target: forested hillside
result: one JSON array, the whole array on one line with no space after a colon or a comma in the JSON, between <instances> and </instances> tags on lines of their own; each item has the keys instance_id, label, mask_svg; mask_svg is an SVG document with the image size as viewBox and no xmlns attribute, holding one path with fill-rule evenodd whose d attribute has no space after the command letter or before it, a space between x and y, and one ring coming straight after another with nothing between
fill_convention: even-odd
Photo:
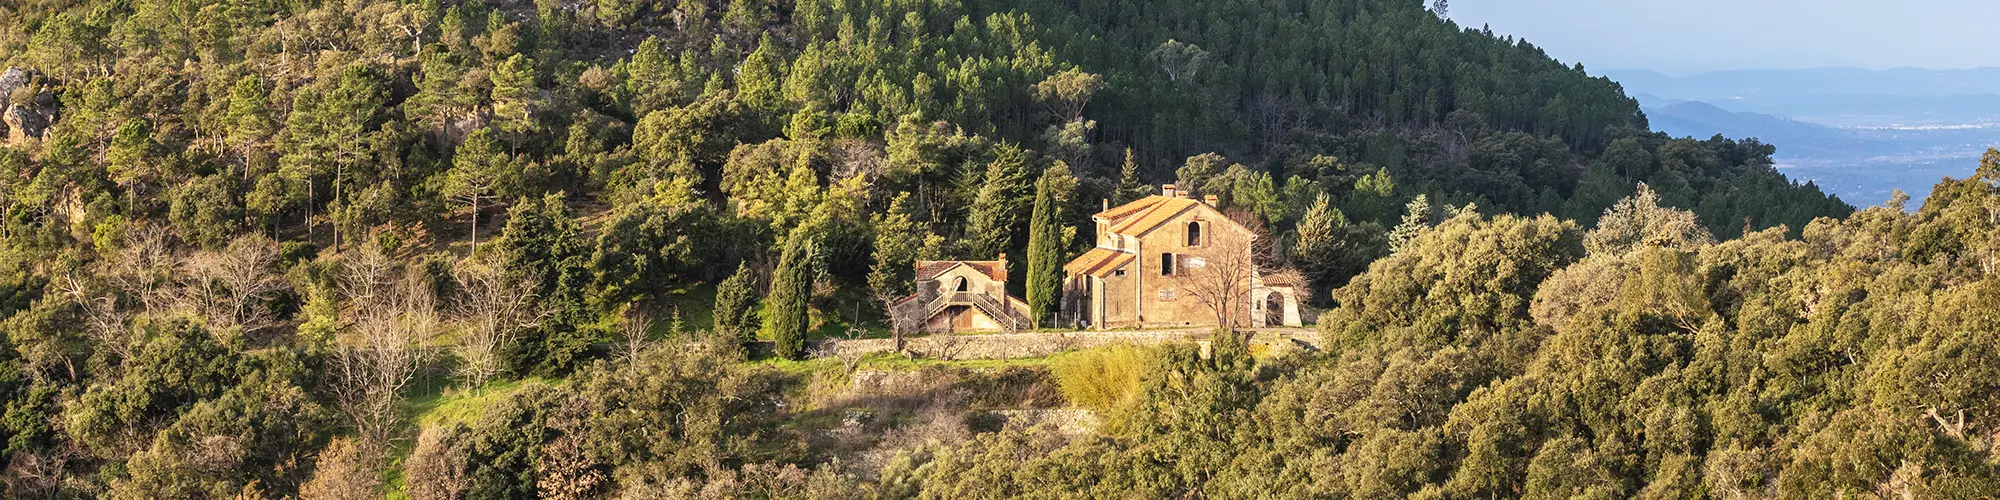
<instances>
[{"instance_id":1,"label":"forested hillside","mask_svg":"<svg viewBox=\"0 0 2000 500\"><path fill-rule=\"evenodd\" d=\"M807 338L881 334L883 303L908 294L914 260L1016 257L1016 275L1046 272L1093 242L1089 213L1174 183L1219 203L1273 242L1263 264L1304 270L1336 351L1282 360L1169 352L1147 370L1142 409L1097 408L1134 419L1049 457L1110 457L989 478L1040 491L1091 487L1229 497L1310 484L1315 493L1373 496L1456 479L1444 496L1521 495L1549 449L1613 478L1612 497L1650 485L1660 456L1693 481L1718 474L1711 449L1749 449L1738 484L1768 488L1790 450L1796 428L1822 425L1865 396L1815 387L1816 408L1719 406L1687 415L1685 447L1639 453L1635 428L1652 414L1608 413L1569 427L1546 427L1561 407L1504 416L1549 436L1479 429L1505 443L1474 441L1443 419L1504 389L1535 398L1537 370L1577 371L1539 355L1573 326L1543 316L1537 284L1561 282L1601 213L1629 194L1686 210L1676 270L1705 273L1672 316L1600 313L1599 330L1640 331L1649 353L1628 383L1676 366L1712 329L1761 328L1723 354L1754 357L1794 303L1731 309L1756 293L1724 286L1751 264L1818 270L1806 256L1743 258L1756 246L1824 249L1841 233L1889 247L1867 261L1939 273L1935 281L1895 281L1917 294L1970 285L1984 235L1968 206L1987 184L1971 180L1914 216L1877 209L1840 223L1854 208L1776 173L1762 142L1652 135L1637 104L1614 83L1552 60L1528 43L1451 25L1412 0L994 2L838 0L353 1L23 0L0 6L0 310L8 340L0 362L6 493L12 497L356 497L387 490L422 498L669 496L993 495L978 475L946 472L1005 446L1059 447L1058 437L999 434L875 449L876 463L856 470L807 430L825 420L794 371L745 361L747 340L771 340L779 357L803 357ZM1386 428L1323 429L1324 417L1271 406L1361 394L1299 383L1343 375L1400 384L1376 367L1394 353L1449 390L1383 397L1415 406L1352 420ZM1435 288L1438 298L1372 291L1417 255L1535 259L1498 267L1521 276ZM1983 474L1976 410L1932 456L1911 454L1913 480ZM1769 370L1744 366L1686 396L1787 406ZM1889 378L1861 368L1890 346L1859 341L1800 361L1852 367L1825 385ZM1547 299L1566 315L1597 314L1614 296L1637 309L1653 297L1590 288ZM1484 231L1538 239L1498 255L1443 253ZM1594 248L1585 263L1652 280L1657 251L1624 258ZM1910 242L1848 227L1867 218L1904 222ZM433 420L444 396L488 404L465 418ZM1288 475L1232 475L1238 453ZM1976 387L1931 403L1941 423ZM1626 246L1663 244L1643 231L1618 237ZM1867 298L1813 287L1814 301ZM1876 417L1909 417L1909 406L1880 405ZM1381 472L1357 468L1367 460L1402 461ZM1765 423L1727 428L1722 415Z\"/></svg>"}]
</instances>

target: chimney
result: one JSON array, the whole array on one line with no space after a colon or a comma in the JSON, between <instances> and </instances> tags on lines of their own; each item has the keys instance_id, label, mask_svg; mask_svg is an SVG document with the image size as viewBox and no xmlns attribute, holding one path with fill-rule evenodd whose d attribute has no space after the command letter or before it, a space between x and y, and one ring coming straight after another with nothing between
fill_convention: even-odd
<instances>
[{"instance_id":1,"label":"chimney","mask_svg":"<svg viewBox=\"0 0 2000 500\"><path fill-rule=\"evenodd\" d=\"M1109 198L1105 198L1101 200L1101 211L1109 211Z\"/></svg>"},{"instance_id":2,"label":"chimney","mask_svg":"<svg viewBox=\"0 0 2000 500\"><path fill-rule=\"evenodd\" d=\"M1175 184L1164 184L1162 187L1162 192L1161 196L1170 198L1177 197L1177 190Z\"/></svg>"},{"instance_id":3,"label":"chimney","mask_svg":"<svg viewBox=\"0 0 2000 500\"><path fill-rule=\"evenodd\" d=\"M1214 207L1218 205L1219 200L1216 195L1204 195L1203 200L1208 206Z\"/></svg>"}]
</instances>

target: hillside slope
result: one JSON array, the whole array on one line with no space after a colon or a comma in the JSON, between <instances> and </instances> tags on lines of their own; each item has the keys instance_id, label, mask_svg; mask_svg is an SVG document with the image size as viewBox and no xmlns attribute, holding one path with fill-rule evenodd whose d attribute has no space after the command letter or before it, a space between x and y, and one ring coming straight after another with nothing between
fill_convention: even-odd
<instances>
[{"instance_id":1,"label":"hillside slope","mask_svg":"<svg viewBox=\"0 0 2000 500\"><path fill-rule=\"evenodd\" d=\"M1674 139L1654 132L1619 85L1549 59L1531 44L1451 25L1412 0L1113 2L874 0L323 1L36 0L0 4L0 63L31 75L5 101L53 123L22 126L0 148L0 308L7 341L0 353L8 497L367 496L388 453L412 449L406 479L437 497L517 498L624 491L639 496L685 496L708 481L799 479L831 454L788 420L838 418L786 399L803 380L744 364L743 341L770 337L783 357L801 357L804 336L858 335L884 325L880 304L908 293L913 260L1028 255L1012 262L1057 262L1094 241L1088 213L1170 183L1218 199L1235 217L1272 236L1264 264L1305 270L1320 302L1391 249L1451 220L1501 213L1550 214L1588 224L1643 183L1720 238L1782 225L1798 235L1817 217L1847 215L1853 207L1772 170L1769 146L1756 141ZM470 425L415 429L399 402L418 386L476 393L489 384L535 377L572 382L524 385ZM711 284L716 291L707 331L687 331L676 307ZM1180 405L1191 423L1226 406Z\"/></svg>"}]
</instances>

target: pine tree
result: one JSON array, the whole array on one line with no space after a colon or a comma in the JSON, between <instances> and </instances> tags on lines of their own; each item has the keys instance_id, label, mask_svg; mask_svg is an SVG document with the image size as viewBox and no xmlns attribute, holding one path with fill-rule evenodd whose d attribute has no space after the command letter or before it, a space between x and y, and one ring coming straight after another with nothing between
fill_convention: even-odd
<instances>
[{"instance_id":1,"label":"pine tree","mask_svg":"<svg viewBox=\"0 0 2000 500\"><path fill-rule=\"evenodd\" d=\"M1297 228L1297 240L1290 250L1292 259L1313 285L1315 304L1326 297L1325 293L1344 282L1350 277L1366 270L1367 266L1378 257L1383 247L1383 235L1380 225L1372 222L1351 223L1340 209L1332 207L1331 197L1323 193L1318 195L1310 209L1304 214Z\"/></svg>"},{"instance_id":2,"label":"pine tree","mask_svg":"<svg viewBox=\"0 0 2000 500\"><path fill-rule=\"evenodd\" d=\"M118 127L104 156L108 159L107 171L116 183L126 189L128 198L136 203L138 193L147 181L155 176L154 162L149 161L154 146L151 137L151 124L144 119L135 117L127 120Z\"/></svg>"},{"instance_id":3,"label":"pine tree","mask_svg":"<svg viewBox=\"0 0 2000 500\"><path fill-rule=\"evenodd\" d=\"M515 167L515 159L506 153L490 128L483 128L470 134L465 142L458 147L450 168L446 173L443 195L470 206L470 234L472 249L476 253L478 245L478 222L482 202L516 191L520 184L519 169Z\"/></svg>"},{"instance_id":4,"label":"pine tree","mask_svg":"<svg viewBox=\"0 0 2000 500\"><path fill-rule=\"evenodd\" d=\"M230 148L240 156L247 157L261 148L255 147L272 136L275 125L272 121L265 92L259 79L255 76L243 76L232 86L226 115L228 124L227 141Z\"/></svg>"},{"instance_id":5,"label":"pine tree","mask_svg":"<svg viewBox=\"0 0 2000 500\"><path fill-rule=\"evenodd\" d=\"M1133 148L1127 148L1124 161L1121 167L1119 182L1113 203L1115 205L1122 205L1146 197L1151 193L1151 189L1140 180L1138 172L1139 168Z\"/></svg>"},{"instance_id":6,"label":"pine tree","mask_svg":"<svg viewBox=\"0 0 2000 500\"><path fill-rule=\"evenodd\" d=\"M1028 182L1028 153L1016 146L1004 144L997 148L993 162L989 164L984 180L973 202L966 232L970 257L985 259L1007 252L1018 240L1015 236L1021 228L1020 220L1022 213L1028 211L1032 196Z\"/></svg>"},{"instance_id":7,"label":"pine tree","mask_svg":"<svg viewBox=\"0 0 2000 500\"><path fill-rule=\"evenodd\" d=\"M760 39L757 48L743 61L737 74L737 85L739 98L752 107L761 110L774 110L781 96L784 77L780 74L785 64L770 33L766 32Z\"/></svg>"},{"instance_id":8,"label":"pine tree","mask_svg":"<svg viewBox=\"0 0 2000 500\"><path fill-rule=\"evenodd\" d=\"M1029 231L1026 298L1030 309L1032 325L1038 326L1055 315L1060 304L1062 272L1065 245L1062 225L1063 215L1058 199L1056 177L1066 175L1060 162L1038 182Z\"/></svg>"},{"instance_id":9,"label":"pine tree","mask_svg":"<svg viewBox=\"0 0 2000 500\"><path fill-rule=\"evenodd\" d=\"M913 203L908 193L901 193L895 197L886 213L872 216L872 224L875 235L875 249L873 266L867 278L871 292L887 313L890 329L898 351L902 351L904 331L915 318L901 317L893 307L895 302L911 293L911 283L914 277L913 261L925 257L925 251L941 246L944 238L928 232L924 224L915 220Z\"/></svg>"},{"instance_id":10,"label":"pine tree","mask_svg":"<svg viewBox=\"0 0 2000 500\"><path fill-rule=\"evenodd\" d=\"M533 63L520 54L515 54L497 67L492 74L492 94L495 127L507 132L510 144L517 150L525 142L525 138L540 131L540 126L534 115L540 91L536 86L536 75Z\"/></svg>"},{"instance_id":11,"label":"pine tree","mask_svg":"<svg viewBox=\"0 0 2000 500\"><path fill-rule=\"evenodd\" d=\"M776 355L785 359L801 359L805 353L804 341L810 322L808 306L815 275L816 245L811 239L811 226L800 226L790 232L772 280L763 328L773 341Z\"/></svg>"},{"instance_id":12,"label":"pine tree","mask_svg":"<svg viewBox=\"0 0 2000 500\"><path fill-rule=\"evenodd\" d=\"M1432 212L1427 195L1420 194L1406 205L1406 212L1401 221L1389 234L1390 247L1392 252L1400 251L1411 241L1431 226Z\"/></svg>"}]
</instances>

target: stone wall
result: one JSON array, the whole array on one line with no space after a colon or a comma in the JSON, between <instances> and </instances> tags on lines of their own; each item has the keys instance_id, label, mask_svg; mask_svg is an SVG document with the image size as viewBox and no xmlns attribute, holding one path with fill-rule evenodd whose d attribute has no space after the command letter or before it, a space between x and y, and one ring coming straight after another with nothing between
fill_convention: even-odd
<instances>
[{"instance_id":1,"label":"stone wall","mask_svg":"<svg viewBox=\"0 0 2000 500\"><path fill-rule=\"evenodd\" d=\"M907 347L915 354L928 358L954 360L1028 358L1115 344L1153 345L1175 342L1207 342L1210 334L1205 330L1161 330L1157 331L1119 331L1039 332L918 336L907 339ZM1250 332L1252 346L1262 345L1277 350L1315 347L1319 336L1317 332L1309 329L1263 329ZM809 350L819 356L858 356L873 353L894 351L894 341L890 339L863 339L859 340L826 340L815 343Z\"/></svg>"}]
</instances>

